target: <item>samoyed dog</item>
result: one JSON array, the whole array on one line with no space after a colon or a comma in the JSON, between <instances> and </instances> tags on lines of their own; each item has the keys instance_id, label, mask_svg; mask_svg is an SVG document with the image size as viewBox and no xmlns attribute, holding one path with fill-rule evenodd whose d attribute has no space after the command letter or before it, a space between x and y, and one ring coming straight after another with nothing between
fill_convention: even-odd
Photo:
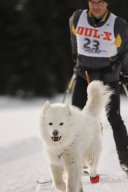
<instances>
[{"instance_id":1,"label":"samoyed dog","mask_svg":"<svg viewBox=\"0 0 128 192\"><path fill-rule=\"evenodd\" d=\"M103 85L103 83L99 81L94 81L89 84L87 91L88 95L88 99L85 107L81 110L80 110L74 106L59 103L51 104L48 101L44 104L40 119L40 127L41 137L44 144L44 148L47 153L51 171L53 181L55 186L59 191L64 192L82 192L81 180L82 174L82 170L85 164L88 167L90 178L97 178L97 167L100 155L101 149L100 133L101 124L99 120L100 113L103 107L106 107L109 103L112 92L107 85Z\"/></svg>"}]
</instances>

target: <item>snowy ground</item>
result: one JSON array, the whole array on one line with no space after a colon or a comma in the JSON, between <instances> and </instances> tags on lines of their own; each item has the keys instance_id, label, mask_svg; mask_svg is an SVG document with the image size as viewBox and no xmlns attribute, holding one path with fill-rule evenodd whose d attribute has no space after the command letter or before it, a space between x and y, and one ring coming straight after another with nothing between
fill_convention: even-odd
<instances>
[{"instance_id":1,"label":"snowy ground","mask_svg":"<svg viewBox=\"0 0 128 192\"><path fill-rule=\"evenodd\" d=\"M45 155L43 152L39 135L38 124L39 116L42 106L46 100L45 98L27 100L23 100L5 97L0 97L0 192L35 192L37 188L36 181L41 179L41 181L46 181L50 179L49 167L48 166ZM103 150L99 166L98 171L101 175L101 180L99 184L92 185L89 181L89 177L84 175L83 180L83 186L85 192L128 192L128 179L120 168L118 160L110 126L106 119L104 115L102 115L102 122L104 126L103 143ZM121 99L121 106L122 116L128 128L128 98L123 96ZM53 187L49 188L48 183L44 185L38 185L40 188L40 192L44 191L45 192L55 191ZM52 99L52 102L56 101L61 102L63 97L59 96Z\"/></svg>"}]
</instances>

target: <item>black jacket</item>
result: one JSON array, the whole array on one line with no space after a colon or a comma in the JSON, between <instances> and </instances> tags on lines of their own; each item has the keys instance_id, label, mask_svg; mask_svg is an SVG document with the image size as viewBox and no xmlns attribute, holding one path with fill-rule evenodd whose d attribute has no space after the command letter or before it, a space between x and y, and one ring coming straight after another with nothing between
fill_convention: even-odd
<instances>
[{"instance_id":1,"label":"black jacket","mask_svg":"<svg viewBox=\"0 0 128 192\"><path fill-rule=\"evenodd\" d=\"M117 47L118 53L117 55L110 58L100 57L91 57L78 54L77 49L77 43L75 31L79 18L83 10L78 10L74 12L69 21L70 28L71 42L72 49L73 59L76 64L74 69L75 73L85 79L85 71L88 71L90 75L91 80L95 80L97 79L101 80L105 82L109 82L118 81L119 79L120 74L121 70L124 74L128 74L128 24L125 20L120 17L116 17L115 23L114 26L114 32L115 38L117 41ZM97 28L105 24L110 15L110 12L107 13L104 19L98 21L93 18L89 13L89 10L88 12L87 19L89 24L94 27ZM120 36L120 43L118 43L118 39Z\"/></svg>"}]
</instances>

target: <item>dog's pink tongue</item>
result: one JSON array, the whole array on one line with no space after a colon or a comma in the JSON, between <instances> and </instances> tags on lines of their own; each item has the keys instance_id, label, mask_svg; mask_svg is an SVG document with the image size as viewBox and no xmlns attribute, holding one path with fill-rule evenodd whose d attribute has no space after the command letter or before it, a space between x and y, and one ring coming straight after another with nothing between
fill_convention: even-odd
<instances>
[{"instance_id":1,"label":"dog's pink tongue","mask_svg":"<svg viewBox=\"0 0 128 192\"><path fill-rule=\"evenodd\" d=\"M98 174L97 176L92 178L91 176L90 179L90 180L92 184L100 183L99 182L99 180L100 178Z\"/></svg>"}]
</instances>

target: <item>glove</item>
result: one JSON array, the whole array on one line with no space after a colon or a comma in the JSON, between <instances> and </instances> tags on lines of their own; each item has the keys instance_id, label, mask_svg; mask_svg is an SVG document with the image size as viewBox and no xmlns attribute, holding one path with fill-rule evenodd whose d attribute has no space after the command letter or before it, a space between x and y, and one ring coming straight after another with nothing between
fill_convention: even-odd
<instances>
[{"instance_id":1,"label":"glove","mask_svg":"<svg viewBox=\"0 0 128 192\"><path fill-rule=\"evenodd\" d=\"M127 87L128 83L128 74L120 73L120 81L121 83L126 85Z\"/></svg>"}]
</instances>

